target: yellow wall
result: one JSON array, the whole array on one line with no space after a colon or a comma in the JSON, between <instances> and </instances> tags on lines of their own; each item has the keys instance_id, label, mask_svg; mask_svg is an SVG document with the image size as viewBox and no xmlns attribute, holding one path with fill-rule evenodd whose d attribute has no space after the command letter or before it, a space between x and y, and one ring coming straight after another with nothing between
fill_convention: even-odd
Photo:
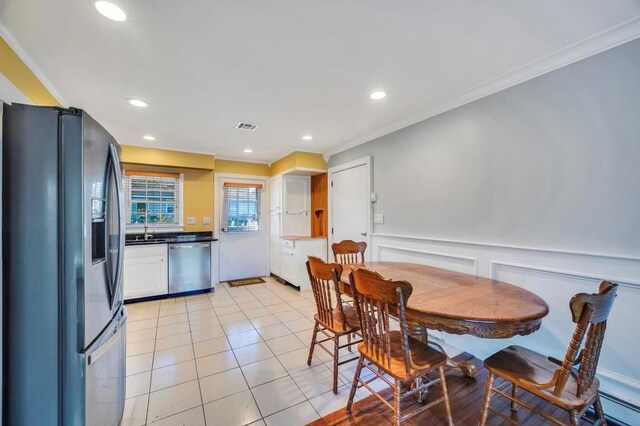
<instances>
[{"instance_id":1,"label":"yellow wall","mask_svg":"<svg viewBox=\"0 0 640 426\"><path fill-rule=\"evenodd\" d=\"M265 164L226 160L216 160L213 155L188 153L184 152L122 145L122 161L125 165L125 169L134 170L159 171L176 171L184 174L184 198L183 215L185 231L212 231L214 224L202 225L203 217L210 217L212 222L214 217L214 172L266 176L274 175L296 167L314 168L326 170L327 164L321 154L301 152L294 152L269 166ZM196 217L196 225L186 225L188 216Z\"/></svg>"},{"instance_id":2,"label":"yellow wall","mask_svg":"<svg viewBox=\"0 0 640 426\"><path fill-rule=\"evenodd\" d=\"M244 174L248 175L267 176L271 175L270 169L267 164L246 162L215 159L215 172L224 173Z\"/></svg>"},{"instance_id":3,"label":"yellow wall","mask_svg":"<svg viewBox=\"0 0 640 426\"><path fill-rule=\"evenodd\" d=\"M35 75L6 42L4 38L0 37L0 72L19 90L36 105L56 106L60 106L60 104Z\"/></svg>"},{"instance_id":4,"label":"yellow wall","mask_svg":"<svg viewBox=\"0 0 640 426\"><path fill-rule=\"evenodd\" d=\"M183 188L183 211L184 231L188 232L203 231L213 231L213 213L214 203L213 199L214 185L214 175L212 170L186 169L170 167L153 166L149 166L137 164L123 163L124 170L166 172L183 173L184 177ZM190 215L196 218L196 225L187 225L187 219ZM209 217L211 221L210 225L202 225L203 217Z\"/></svg>"},{"instance_id":5,"label":"yellow wall","mask_svg":"<svg viewBox=\"0 0 640 426\"><path fill-rule=\"evenodd\" d=\"M215 163L215 159L213 155L191 153L179 151L140 147L127 145L122 145L122 156L121 160L126 163L136 164L157 165L182 168L189 168L213 170Z\"/></svg>"},{"instance_id":6,"label":"yellow wall","mask_svg":"<svg viewBox=\"0 0 640 426\"><path fill-rule=\"evenodd\" d=\"M285 171L296 167L296 156L294 152L282 158L271 164L271 176L279 174Z\"/></svg>"},{"instance_id":7,"label":"yellow wall","mask_svg":"<svg viewBox=\"0 0 640 426\"><path fill-rule=\"evenodd\" d=\"M122 145L122 161L125 165L125 169L134 170L159 171L170 171L184 173L183 211L184 231L190 232L199 231L213 231L214 193L214 175L213 168L215 161L214 156L205 154L198 154L166 150ZM196 225L187 225L187 219L190 215L196 218ZM210 225L203 225L203 217L210 217Z\"/></svg>"},{"instance_id":8,"label":"yellow wall","mask_svg":"<svg viewBox=\"0 0 640 426\"><path fill-rule=\"evenodd\" d=\"M279 174L296 167L308 168L326 170L327 168L327 163L323 158L322 154L305 152L299 151L295 151L271 164L271 176Z\"/></svg>"}]
</instances>

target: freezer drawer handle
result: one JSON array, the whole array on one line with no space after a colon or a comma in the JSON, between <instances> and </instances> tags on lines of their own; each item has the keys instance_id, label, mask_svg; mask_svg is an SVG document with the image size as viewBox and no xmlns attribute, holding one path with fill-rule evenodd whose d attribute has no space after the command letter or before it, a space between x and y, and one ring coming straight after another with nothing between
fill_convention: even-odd
<instances>
[{"instance_id":1,"label":"freezer drawer handle","mask_svg":"<svg viewBox=\"0 0 640 426\"><path fill-rule=\"evenodd\" d=\"M118 341L120 332L120 328L114 329L114 334L110 337L108 341L106 342L92 353L88 355L87 360L87 364L90 365L95 362L96 362Z\"/></svg>"}]
</instances>

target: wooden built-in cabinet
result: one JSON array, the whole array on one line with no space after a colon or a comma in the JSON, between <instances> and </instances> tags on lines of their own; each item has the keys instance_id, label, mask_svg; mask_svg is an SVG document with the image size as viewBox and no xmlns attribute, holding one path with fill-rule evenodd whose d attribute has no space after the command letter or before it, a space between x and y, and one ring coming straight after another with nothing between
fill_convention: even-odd
<instances>
[{"instance_id":1,"label":"wooden built-in cabinet","mask_svg":"<svg viewBox=\"0 0 640 426\"><path fill-rule=\"evenodd\" d=\"M328 237L328 174L326 173L311 176L311 237Z\"/></svg>"},{"instance_id":2,"label":"wooden built-in cabinet","mask_svg":"<svg viewBox=\"0 0 640 426\"><path fill-rule=\"evenodd\" d=\"M272 177L270 183L270 259L271 273L280 277L293 284L302 288L308 288L308 278L305 267L307 256L312 255L326 259L327 255L326 239L327 233L327 173L317 173L313 176L307 174L285 174Z\"/></svg>"}]
</instances>

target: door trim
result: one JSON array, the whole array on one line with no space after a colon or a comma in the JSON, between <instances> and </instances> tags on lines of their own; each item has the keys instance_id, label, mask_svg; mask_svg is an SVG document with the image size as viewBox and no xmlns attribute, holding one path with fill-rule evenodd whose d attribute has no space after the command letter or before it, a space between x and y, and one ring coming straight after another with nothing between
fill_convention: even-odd
<instances>
[{"instance_id":1,"label":"door trim","mask_svg":"<svg viewBox=\"0 0 640 426\"><path fill-rule=\"evenodd\" d=\"M265 224L267 235L266 241L264 249L266 258L265 270L263 276L270 276L270 183L270 176L258 175L251 175L232 173L220 173L214 172L214 211L213 232L214 238L218 239L218 248L216 253L217 257L216 262L216 282L220 283L220 252L221 248L220 239L220 222L222 203L220 203L218 197L222 188L221 179L240 179L259 180L264 182L265 196L266 196L265 203L266 209L260 213ZM213 243L211 249L213 252Z\"/></svg>"},{"instance_id":2,"label":"door trim","mask_svg":"<svg viewBox=\"0 0 640 426\"><path fill-rule=\"evenodd\" d=\"M370 155L359 159L348 162L332 167L328 169L328 211L329 213L328 218L329 228L332 231L334 226L333 209L333 204L332 200L333 196L333 188L332 186L333 174L360 166L367 166L367 186L369 190L369 196L373 191L373 187L372 170L371 166L372 158ZM372 204L370 200L367 204L367 237L364 239L370 247L371 244L371 235L373 231L372 225ZM328 254L332 253L331 247L333 243L333 232L328 233Z\"/></svg>"}]
</instances>

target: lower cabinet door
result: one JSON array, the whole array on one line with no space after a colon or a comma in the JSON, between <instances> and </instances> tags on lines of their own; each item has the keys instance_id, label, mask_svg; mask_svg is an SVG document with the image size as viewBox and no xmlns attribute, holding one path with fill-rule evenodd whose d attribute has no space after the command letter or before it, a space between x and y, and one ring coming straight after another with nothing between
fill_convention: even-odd
<instances>
[{"instance_id":1,"label":"lower cabinet door","mask_svg":"<svg viewBox=\"0 0 640 426\"><path fill-rule=\"evenodd\" d=\"M281 261L280 276L284 279L290 283L294 285L300 285L296 282L298 281L296 264L295 261L295 251L283 248L281 251Z\"/></svg>"},{"instance_id":2,"label":"lower cabinet door","mask_svg":"<svg viewBox=\"0 0 640 426\"><path fill-rule=\"evenodd\" d=\"M280 276L281 274L281 248L279 242L270 244L270 265L271 273Z\"/></svg>"},{"instance_id":3,"label":"lower cabinet door","mask_svg":"<svg viewBox=\"0 0 640 426\"><path fill-rule=\"evenodd\" d=\"M168 293L168 271L166 249L164 245L164 251L160 253L156 252L150 252L146 253L139 250L127 253L128 248L125 249L124 269L123 273L124 277L124 299L130 299L158 295Z\"/></svg>"}]
</instances>

